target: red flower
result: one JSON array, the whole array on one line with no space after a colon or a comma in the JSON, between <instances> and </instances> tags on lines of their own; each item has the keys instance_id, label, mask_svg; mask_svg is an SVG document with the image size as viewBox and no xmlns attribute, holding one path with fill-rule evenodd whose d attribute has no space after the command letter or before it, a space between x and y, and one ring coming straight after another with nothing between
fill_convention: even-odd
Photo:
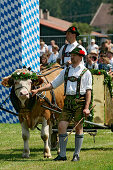
<instances>
[{"instance_id":1,"label":"red flower","mask_svg":"<svg viewBox=\"0 0 113 170\"><path fill-rule=\"evenodd\" d=\"M99 75L101 75L101 72L98 72Z\"/></svg>"},{"instance_id":2,"label":"red flower","mask_svg":"<svg viewBox=\"0 0 113 170\"><path fill-rule=\"evenodd\" d=\"M22 73L25 74L25 72Z\"/></svg>"},{"instance_id":3,"label":"red flower","mask_svg":"<svg viewBox=\"0 0 113 170\"><path fill-rule=\"evenodd\" d=\"M75 31L75 27L72 27L72 30Z\"/></svg>"},{"instance_id":4,"label":"red flower","mask_svg":"<svg viewBox=\"0 0 113 170\"><path fill-rule=\"evenodd\" d=\"M81 51L80 49L79 54L84 55L85 55L85 53L82 49Z\"/></svg>"}]
</instances>

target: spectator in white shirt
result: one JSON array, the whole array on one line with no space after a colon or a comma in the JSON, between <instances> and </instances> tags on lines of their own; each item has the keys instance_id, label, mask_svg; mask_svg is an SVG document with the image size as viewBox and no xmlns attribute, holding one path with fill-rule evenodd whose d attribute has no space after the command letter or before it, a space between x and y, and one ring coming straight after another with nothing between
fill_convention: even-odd
<instances>
[{"instance_id":1,"label":"spectator in white shirt","mask_svg":"<svg viewBox=\"0 0 113 170\"><path fill-rule=\"evenodd\" d=\"M49 58L48 61L48 63L55 63L58 57L59 53L58 54L59 47L57 45L53 45L52 48L52 53Z\"/></svg>"},{"instance_id":2,"label":"spectator in white shirt","mask_svg":"<svg viewBox=\"0 0 113 170\"><path fill-rule=\"evenodd\" d=\"M40 57L45 53L49 52L48 51L48 49L45 45L45 42L40 42Z\"/></svg>"},{"instance_id":3,"label":"spectator in white shirt","mask_svg":"<svg viewBox=\"0 0 113 170\"><path fill-rule=\"evenodd\" d=\"M48 50L51 54L52 52L52 46L56 45L55 44L55 40L51 40L51 44L49 45L48 46Z\"/></svg>"},{"instance_id":4,"label":"spectator in white shirt","mask_svg":"<svg viewBox=\"0 0 113 170\"><path fill-rule=\"evenodd\" d=\"M48 46L47 45L43 40L44 39L40 39L40 43L43 42L44 42L44 45L47 50L48 50Z\"/></svg>"},{"instance_id":5,"label":"spectator in white shirt","mask_svg":"<svg viewBox=\"0 0 113 170\"><path fill-rule=\"evenodd\" d=\"M98 54L99 52L99 47L96 43L95 45L95 39L91 39L91 43L88 47L88 52L89 54L92 50L96 50Z\"/></svg>"}]
</instances>

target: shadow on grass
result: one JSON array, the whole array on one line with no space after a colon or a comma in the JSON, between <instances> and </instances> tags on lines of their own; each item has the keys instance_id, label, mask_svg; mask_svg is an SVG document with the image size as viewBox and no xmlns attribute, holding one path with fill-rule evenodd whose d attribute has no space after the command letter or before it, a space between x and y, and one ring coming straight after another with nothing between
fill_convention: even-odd
<instances>
[{"instance_id":1,"label":"shadow on grass","mask_svg":"<svg viewBox=\"0 0 113 170\"><path fill-rule=\"evenodd\" d=\"M43 154L44 153L40 154L40 158L37 157L37 154L30 154L30 157L28 158L22 158L22 153L17 154L15 153L11 154L13 153L9 154L7 154L3 153L5 154L0 154L0 160L6 161L9 162L32 162L30 161L34 162L38 162L36 161L41 162L48 162L54 160L51 158L45 158L44 159Z\"/></svg>"},{"instance_id":2,"label":"shadow on grass","mask_svg":"<svg viewBox=\"0 0 113 170\"><path fill-rule=\"evenodd\" d=\"M27 161L30 159L28 158L22 158L23 149L11 149L7 150L5 151L7 152L3 151L3 153L0 153L0 160L11 161L17 161L15 160L16 158L18 162L19 160L17 159L23 159L20 161ZM41 148L42 149L32 148L34 149L30 149L30 158L33 158L37 156L37 155L41 155L42 158L43 154L43 149Z\"/></svg>"},{"instance_id":3,"label":"shadow on grass","mask_svg":"<svg viewBox=\"0 0 113 170\"><path fill-rule=\"evenodd\" d=\"M97 150L100 151L98 150L103 151L113 151L113 148L110 148L101 147L97 148L82 148L82 151L95 150L95 151Z\"/></svg>"},{"instance_id":4,"label":"shadow on grass","mask_svg":"<svg viewBox=\"0 0 113 170\"><path fill-rule=\"evenodd\" d=\"M43 158L43 149L41 148L42 149L32 148L34 149L30 149L30 157L28 158L22 158L22 155L23 149L14 149L8 150L5 152L4 150L4 153L0 153L0 160L9 161L19 162L34 161L34 162L37 161L41 162L44 161L52 161L52 158L48 159L50 158ZM82 148L82 150L83 152L92 150L95 151L113 151L113 148L97 147L99 148ZM73 153L74 149L75 148L67 148L67 151L72 151ZM40 157L40 158L37 157L41 156ZM19 153L16 153L17 152Z\"/></svg>"},{"instance_id":5,"label":"shadow on grass","mask_svg":"<svg viewBox=\"0 0 113 170\"><path fill-rule=\"evenodd\" d=\"M43 162L48 162L53 160L53 158L44 158L43 155L43 148L31 148L30 151L30 157L28 158L22 158L23 149L10 149L5 151L7 152L3 151L3 153L0 153L0 160L6 161L11 162L9 161L16 162L28 162L32 161L36 162L35 161L41 162L45 161ZM57 155L57 152L56 153Z\"/></svg>"},{"instance_id":6,"label":"shadow on grass","mask_svg":"<svg viewBox=\"0 0 113 170\"><path fill-rule=\"evenodd\" d=\"M100 147L96 148L83 148L80 150L84 151L93 150L97 151L95 150L106 151L113 151L113 148L107 148L103 147ZM69 151L73 151L75 149L73 148L68 148L65 150Z\"/></svg>"}]
</instances>

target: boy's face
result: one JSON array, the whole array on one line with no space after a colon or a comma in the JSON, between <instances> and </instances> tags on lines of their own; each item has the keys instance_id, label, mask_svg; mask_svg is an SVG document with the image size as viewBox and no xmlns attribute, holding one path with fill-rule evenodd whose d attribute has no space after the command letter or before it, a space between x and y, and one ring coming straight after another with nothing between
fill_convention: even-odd
<instances>
[{"instance_id":1,"label":"boy's face","mask_svg":"<svg viewBox=\"0 0 113 170\"><path fill-rule=\"evenodd\" d=\"M80 56L77 54L71 53L71 60L72 64L75 64L81 61L82 60L82 56Z\"/></svg>"},{"instance_id":2,"label":"boy's face","mask_svg":"<svg viewBox=\"0 0 113 170\"><path fill-rule=\"evenodd\" d=\"M77 35L70 33L72 32L67 32L66 35L66 39L69 43L71 39L74 39L72 38L76 36Z\"/></svg>"}]
</instances>

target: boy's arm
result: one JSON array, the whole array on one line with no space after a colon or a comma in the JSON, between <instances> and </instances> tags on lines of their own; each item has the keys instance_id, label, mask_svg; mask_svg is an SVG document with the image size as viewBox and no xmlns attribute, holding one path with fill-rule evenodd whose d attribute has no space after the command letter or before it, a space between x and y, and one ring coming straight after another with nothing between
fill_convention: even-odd
<instances>
[{"instance_id":1,"label":"boy's arm","mask_svg":"<svg viewBox=\"0 0 113 170\"><path fill-rule=\"evenodd\" d=\"M85 107L83 111L83 112L87 118L88 115L89 117L90 112L89 107L89 105L91 101L91 89L87 89L89 90L86 90L86 100Z\"/></svg>"},{"instance_id":2,"label":"boy's arm","mask_svg":"<svg viewBox=\"0 0 113 170\"><path fill-rule=\"evenodd\" d=\"M40 88L33 90L31 90L32 96L32 97L39 92L51 90L53 87L51 83L48 84Z\"/></svg>"}]
</instances>

